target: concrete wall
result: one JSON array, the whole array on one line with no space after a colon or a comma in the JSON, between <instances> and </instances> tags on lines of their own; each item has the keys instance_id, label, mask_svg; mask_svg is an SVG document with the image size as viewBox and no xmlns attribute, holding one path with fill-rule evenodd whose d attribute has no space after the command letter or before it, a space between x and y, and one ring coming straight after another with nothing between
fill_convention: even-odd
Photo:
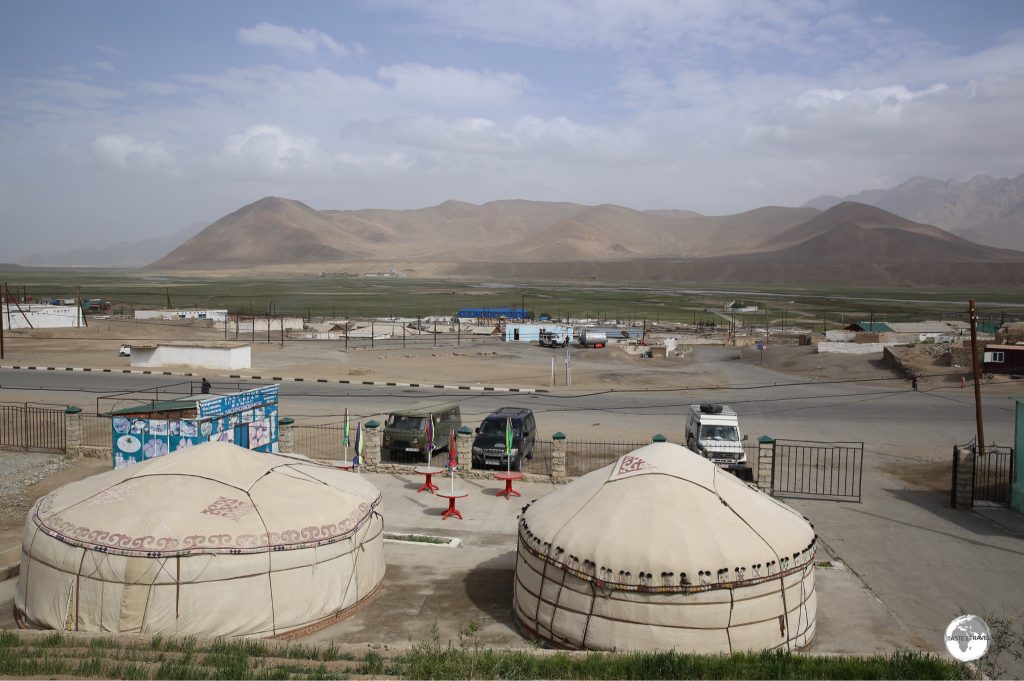
<instances>
[{"instance_id":1,"label":"concrete wall","mask_svg":"<svg viewBox=\"0 0 1024 681\"><path fill-rule=\"evenodd\" d=\"M886 345L879 343L859 343L837 342L821 342L817 344L817 352L823 354L829 353L862 355L865 354L881 354Z\"/></svg>"},{"instance_id":2,"label":"concrete wall","mask_svg":"<svg viewBox=\"0 0 1024 681\"><path fill-rule=\"evenodd\" d=\"M304 319L300 317L284 317L282 318L271 318L269 321L271 333L280 333L282 322L286 331L291 330L304 330ZM268 320L265 316L264 318L256 317L254 321L252 318L242 318L238 324L238 330L242 333L267 333Z\"/></svg>"},{"instance_id":3,"label":"concrete wall","mask_svg":"<svg viewBox=\"0 0 1024 681\"><path fill-rule=\"evenodd\" d=\"M3 316L3 324L5 329L47 328L74 327L85 322L80 322L80 309L76 306L21 305L21 310L15 305L9 305L4 304L0 312Z\"/></svg>"},{"instance_id":4,"label":"concrete wall","mask_svg":"<svg viewBox=\"0 0 1024 681\"><path fill-rule=\"evenodd\" d=\"M132 347L131 366L145 368L178 365L199 368L226 370L247 369L252 367L251 347L247 345L229 348L161 345L154 348Z\"/></svg>"}]
</instances>

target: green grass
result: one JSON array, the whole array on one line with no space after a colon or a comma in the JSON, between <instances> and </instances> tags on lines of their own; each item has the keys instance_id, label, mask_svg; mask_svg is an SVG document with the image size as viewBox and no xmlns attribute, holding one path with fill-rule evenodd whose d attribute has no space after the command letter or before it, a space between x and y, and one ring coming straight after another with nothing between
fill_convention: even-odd
<instances>
[{"instance_id":1,"label":"green grass","mask_svg":"<svg viewBox=\"0 0 1024 681\"><path fill-rule=\"evenodd\" d=\"M768 308L771 326L779 327L785 309L787 324L822 324L823 312L829 316L828 328L867 318L874 308L876 321L910 321L965 314L967 298L996 305L1020 300L1017 292L1010 290L972 291L950 290L837 288L828 290L799 287L733 287L717 284L706 287L719 292L694 292L701 284L578 284L554 282L496 288L473 282L439 279L370 279L358 277L319 277L311 275L276 275L257 278L169 277L134 271L78 269L0 270L0 281L5 281L14 289L25 285L29 294L41 299L74 297L78 285L83 297L111 300L115 311L130 314L136 308L166 307L168 294L174 307L223 307L235 312L265 314L271 307L280 314L344 317L450 315L461 307L518 307L525 303L530 312L564 316L677 322L726 321L711 312L736 299ZM763 314L737 316L747 323L763 324ZM982 321L1000 314L982 309ZM898 302L911 297L919 303Z\"/></svg>"},{"instance_id":2,"label":"green grass","mask_svg":"<svg viewBox=\"0 0 1024 681\"><path fill-rule=\"evenodd\" d=\"M921 653L911 652L863 658L848 656L810 656L779 652L765 653L742 653L729 656L689 655L674 652L594 653L580 656L563 653L544 655L522 651L484 649L477 651L461 648L438 648L422 644L398 659L394 669L401 677L431 679L466 678L491 679L954 679L971 678L966 667Z\"/></svg>"},{"instance_id":3,"label":"green grass","mask_svg":"<svg viewBox=\"0 0 1024 681\"><path fill-rule=\"evenodd\" d=\"M0 677L39 676L127 679L341 679L349 674L430 679L480 678L485 679L953 679L971 678L968 667L930 655L910 651L868 657L803 655L779 652L726 655L692 655L669 652L603 653L575 654L529 650L491 649L480 646L473 626L460 633L458 646L442 646L436 634L430 642L416 643L408 652L389 659L372 649L360 657L340 652L336 646L276 645L257 640L197 642L194 638L168 639L157 637L148 642L122 641L114 638L79 640L72 636L21 637L17 632L0 632ZM348 672L329 668L325 663L333 660L351 661L356 665Z\"/></svg>"},{"instance_id":4,"label":"green grass","mask_svg":"<svg viewBox=\"0 0 1024 681\"><path fill-rule=\"evenodd\" d=\"M447 538L413 534L402 534L386 533L384 538L392 540L431 544L442 545L447 545L451 540Z\"/></svg>"}]
</instances>

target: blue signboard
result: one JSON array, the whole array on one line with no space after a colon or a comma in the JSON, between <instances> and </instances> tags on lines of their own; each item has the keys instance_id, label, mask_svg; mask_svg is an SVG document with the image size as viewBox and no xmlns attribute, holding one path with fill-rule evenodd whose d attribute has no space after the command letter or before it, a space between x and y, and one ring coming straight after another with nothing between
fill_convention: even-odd
<instances>
[{"instance_id":1,"label":"blue signboard","mask_svg":"<svg viewBox=\"0 0 1024 681\"><path fill-rule=\"evenodd\" d=\"M231 395L204 400L198 403L198 419L220 417L229 414L237 413L257 407L272 404L278 403L279 385L273 385Z\"/></svg>"},{"instance_id":2,"label":"blue signboard","mask_svg":"<svg viewBox=\"0 0 1024 681\"><path fill-rule=\"evenodd\" d=\"M278 386L274 385L238 394L205 400L198 403L199 416L194 419L156 419L132 416L120 416L112 418L113 442L113 464L115 469L182 450L192 446L212 441L227 442L259 452L276 453L278 449Z\"/></svg>"}]
</instances>

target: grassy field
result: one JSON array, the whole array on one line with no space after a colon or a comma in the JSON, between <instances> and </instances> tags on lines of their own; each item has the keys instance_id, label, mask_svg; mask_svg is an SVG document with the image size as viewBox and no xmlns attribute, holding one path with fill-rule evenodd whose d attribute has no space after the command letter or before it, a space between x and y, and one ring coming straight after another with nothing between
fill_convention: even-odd
<instances>
[{"instance_id":1,"label":"grassy field","mask_svg":"<svg viewBox=\"0 0 1024 681\"><path fill-rule=\"evenodd\" d=\"M684 322L713 321L721 325L727 321L713 313L734 299L762 308L758 315L740 315L736 318L746 323L764 324L765 318L774 327L789 324L834 328L870 317L873 311L875 321L908 321L941 318L964 318L968 298L976 298L982 305L982 322L1024 316L1019 291L972 292L947 290L861 289L811 290L802 288L750 290L743 288L702 291L694 287L653 287L640 284L595 285L548 282L521 286L460 280L371 278L367 277L269 276L249 279L169 277L128 270L56 269L0 270L0 282L6 282L11 291L24 290L35 299L100 298L112 302L114 313L130 314L137 308L180 307L228 308L232 313L294 315L318 317L449 316L462 307L520 307L524 305L533 315L636 321Z\"/></svg>"},{"instance_id":2,"label":"grassy field","mask_svg":"<svg viewBox=\"0 0 1024 681\"><path fill-rule=\"evenodd\" d=\"M569 654L560 652L480 648L474 641L472 630L467 630L457 645L441 645L436 635L433 641L417 643L407 652L380 651L367 647L357 654L340 650L336 645L282 644L257 640L200 642L193 638L163 639L82 638L55 633L41 636L9 631L0 632L0 676L135 679L344 679L348 678L497 679L971 679L968 667L929 655L910 652L865 657L847 656L813 656L774 652L730 655L692 655L669 652Z\"/></svg>"}]
</instances>

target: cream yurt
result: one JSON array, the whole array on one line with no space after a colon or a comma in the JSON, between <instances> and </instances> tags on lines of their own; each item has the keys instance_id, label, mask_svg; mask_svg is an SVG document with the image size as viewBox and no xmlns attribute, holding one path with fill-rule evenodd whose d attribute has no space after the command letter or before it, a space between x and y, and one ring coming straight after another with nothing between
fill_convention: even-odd
<instances>
[{"instance_id":1,"label":"cream yurt","mask_svg":"<svg viewBox=\"0 0 1024 681\"><path fill-rule=\"evenodd\" d=\"M23 534L21 566L15 601L15 615L21 627L76 631L238 637L257 637L305 633L339 619L376 594L384 574L382 518L376 510L381 498L379 490L361 477L299 456L256 453L230 444L213 442L68 484L39 499L30 511Z\"/></svg>"},{"instance_id":2,"label":"cream yurt","mask_svg":"<svg viewBox=\"0 0 1024 681\"><path fill-rule=\"evenodd\" d=\"M814 557L817 538L810 524L794 510L751 487L683 446L658 442L639 449L529 504L520 517L514 596L514 610L525 634L564 648L602 650L676 649L682 652L707 653L803 648L811 642L815 629Z\"/></svg>"}]
</instances>

